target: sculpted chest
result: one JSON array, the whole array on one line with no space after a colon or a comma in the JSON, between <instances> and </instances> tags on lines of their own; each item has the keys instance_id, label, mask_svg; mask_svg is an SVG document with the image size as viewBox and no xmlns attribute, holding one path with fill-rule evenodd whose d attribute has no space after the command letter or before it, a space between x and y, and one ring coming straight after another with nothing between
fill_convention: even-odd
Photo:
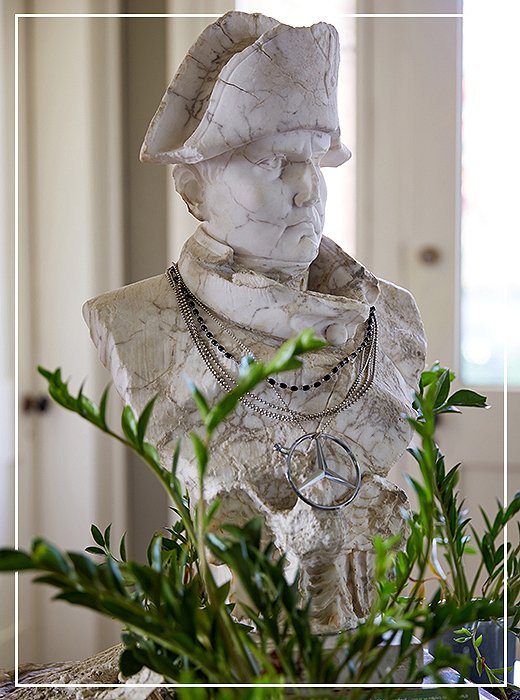
<instances>
[{"instance_id":1,"label":"sculpted chest","mask_svg":"<svg viewBox=\"0 0 520 700\"><path fill-rule=\"evenodd\" d=\"M166 278L159 276L103 296L88 304L86 312L102 360L112 373L121 396L139 412L152 397L158 396L149 438L158 446L165 463L169 463L177 438L190 431L200 429L201 421L192 398L189 382L195 383L205 394L210 404L223 393L194 344ZM293 495L285 477L283 457L272 449L275 444L290 445L304 434L326 427L326 431L344 439L355 454L362 473L384 476L408 443L410 432L404 416L409 409L409 389L384 348L390 341L388 326L392 319L382 310L378 315L381 338L377 355L377 366L372 386L366 395L345 410L333 416L290 423L257 413L241 404L215 436L215 449L209 474L210 490L218 493L237 481L238 477L274 505L293 502ZM257 389L257 395L267 403L284 403L288 408L303 414L326 412L346 395L355 377L355 368L351 365L344 366L332 376L327 374L350 352L362 343L365 327L363 323L354 337L344 346L326 348L306 356L302 370L279 377L277 391L267 384ZM217 327L220 342L238 358L246 347L260 359L266 359L273 354L282 341L236 325L232 330L234 340ZM195 478L188 459L182 474L188 484L194 484ZM221 363L236 375L237 367L220 352ZM322 386L303 392L301 386L312 385L319 379ZM299 385L299 392L280 388L280 384Z\"/></svg>"}]
</instances>

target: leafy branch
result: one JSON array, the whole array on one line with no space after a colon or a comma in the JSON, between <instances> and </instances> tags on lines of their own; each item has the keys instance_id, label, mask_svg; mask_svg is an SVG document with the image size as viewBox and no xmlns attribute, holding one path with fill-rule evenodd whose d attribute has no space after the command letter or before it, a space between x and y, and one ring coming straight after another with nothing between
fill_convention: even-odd
<instances>
[{"instance_id":1,"label":"leafy branch","mask_svg":"<svg viewBox=\"0 0 520 700\"><path fill-rule=\"evenodd\" d=\"M122 412L120 435L106 423L107 389L98 406L80 391L73 396L59 371L39 370L48 382L50 395L62 406L73 411L138 454L161 482L179 519L169 530L152 535L146 565L127 560L124 536L115 555L111 543L111 526L90 528L94 543L84 553L64 552L45 540L35 539L29 552L6 549L0 551L0 571L33 570L40 574L36 581L49 583L59 591L57 597L119 619L124 626L121 671L129 677L145 666L161 674L167 681L199 683L295 682L372 684L394 682L398 667L406 667L408 682L420 682L427 674L442 682L439 672L449 665L465 673L468 662L438 644L434 661L425 668L417 661L423 644L456 627L468 629L475 620L498 618L502 613L504 591L499 572L506 556L510 578L510 612L513 618L512 630L519 631L518 595L520 587L519 545L498 543L506 525L520 510L520 494L505 509L500 503L494 519L483 513L487 531L481 536L470 530L482 559L476 579L468 582L463 561L469 553L469 521L457 491L460 464L446 470L445 459L435 441L436 415L459 412L461 407L486 407L485 397L465 389L450 394L453 373L437 365L423 374L415 401L416 417L409 420L420 438L420 445L410 450L419 465L421 479L409 479L419 501L418 511L410 515L407 542L375 538L375 579L377 595L367 620L356 629L338 635L333 645L311 631L310 613L313 600L301 604L298 575L292 583L285 578L286 562L271 543L262 546L261 521L257 517L242 527L227 523L214 533L210 527L220 502L205 504L202 493L214 430L234 411L239 399L270 375L301 366L300 354L323 347L309 331L283 345L272 361L264 364L244 359L237 385L211 408L195 385L191 389L204 426L204 434L190 433L198 467L199 497L193 505L176 475L181 445L177 443L169 469L163 466L154 446L145 440L155 401L150 401L138 417L128 405ZM252 624L238 623L229 600L230 583L217 584L207 559L208 551L230 570L246 594L240 604ZM377 691L373 688L352 688L350 700L368 699ZM428 600L424 583L431 569L439 586ZM480 597L475 599L478 575L484 571L487 577ZM223 695L208 689L208 697L244 697L227 688ZM398 654L390 655L391 641L397 643ZM381 695L392 698L396 689L387 689ZM323 689L319 698L333 695ZM280 696L276 690L266 697Z\"/></svg>"}]
</instances>

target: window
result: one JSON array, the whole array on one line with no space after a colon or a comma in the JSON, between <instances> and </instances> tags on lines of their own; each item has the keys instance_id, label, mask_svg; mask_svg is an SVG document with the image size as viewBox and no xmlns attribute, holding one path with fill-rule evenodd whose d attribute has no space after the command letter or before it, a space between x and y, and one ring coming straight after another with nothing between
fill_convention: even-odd
<instances>
[{"instance_id":1,"label":"window","mask_svg":"<svg viewBox=\"0 0 520 700\"><path fill-rule=\"evenodd\" d=\"M482 3L468 2L464 3L463 42L462 174L461 266L461 369L464 382L489 386L503 383L504 341L508 346L509 366L508 377L511 384L520 384L520 276L518 269L520 258L520 223L518 165L520 150L520 99L517 85L520 56L517 34L520 18L520 8L516 0L507 0L501 4L501 12L494 14L483 11Z\"/></svg>"}]
</instances>

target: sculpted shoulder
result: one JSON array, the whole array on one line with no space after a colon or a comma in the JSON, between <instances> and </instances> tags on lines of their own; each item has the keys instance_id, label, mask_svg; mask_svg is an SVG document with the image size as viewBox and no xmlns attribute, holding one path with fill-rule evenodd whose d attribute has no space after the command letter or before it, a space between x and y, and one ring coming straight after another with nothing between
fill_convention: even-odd
<instances>
[{"instance_id":1,"label":"sculpted shoulder","mask_svg":"<svg viewBox=\"0 0 520 700\"><path fill-rule=\"evenodd\" d=\"M385 280L379 280L380 294L377 304L380 319L385 319L380 325L380 347L397 367L409 385L417 386L420 375L424 368L426 356L426 338L423 323L415 299L409 291L397 285Z\"/></svg>"},{"instance_id":2,"label":"sculpted shoulder","mask_svg":"<svg viewBox=\"0 0 520 700\"><path fill-rule=\"evenodd\" d=\"M103 294L86 302L83 307L83 316L86 322L102 363L113 375L116 387L121 395L128 400L128 389L137 388L136 384L150 383L168 367L171 361L172 344L174 335L177 331L178 314L174 295L164 274L159 275Z\"/></svg>"}]
</instances>

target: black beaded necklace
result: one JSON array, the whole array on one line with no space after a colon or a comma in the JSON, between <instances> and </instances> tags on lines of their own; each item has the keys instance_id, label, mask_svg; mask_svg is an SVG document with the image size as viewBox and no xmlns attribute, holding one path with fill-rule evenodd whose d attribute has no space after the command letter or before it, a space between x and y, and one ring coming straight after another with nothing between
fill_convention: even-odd
<instances>
[{"instance_id":1,"label":"black beaded necklace","mask_svg":"<svg viewBox=\"0 0 520 700\"><path fill-rule=\"evenodd\" d=\"M355 350L345 356L316 381L300 385L290 385L282 381L278 381L272 377L268 377L266 381L272 386L291 391L291 392L302 391L306 392L314 388L319 388L322 384L331 380L345 365L354 363L359 354L370 344L374 333L375 313L375 307L371 306L369 313L366 332L362 342ZM209 329L207 321L201 314L200 307L204 307L204 312L213 322L224 330L226 329L207 307L191 293L186 286L184 288L188 305L201 330L212 344L226 359L230 359L238 363L237 359Z\"/></svg>"}]
</instances>

